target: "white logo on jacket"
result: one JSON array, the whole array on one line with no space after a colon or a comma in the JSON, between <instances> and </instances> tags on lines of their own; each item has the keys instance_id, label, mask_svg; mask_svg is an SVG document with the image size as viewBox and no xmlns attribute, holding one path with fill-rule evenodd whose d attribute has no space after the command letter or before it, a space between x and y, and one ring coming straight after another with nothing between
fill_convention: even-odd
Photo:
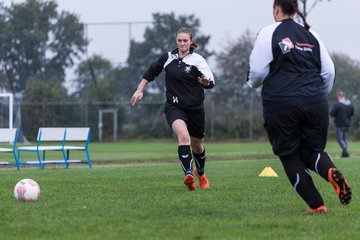
<instances>
[{"instance_id":1,"label":"white logo on jacket","mask_svg":"<svg viewBox=\"0 0 360 240\"><path fill-rule=\"evenodd\" d=\"M289 37L282 39L282 41L277 44L280 46L280 47L283 53L284 54L290 52L291 49L294 48L294 44L292 42Z\"/></svg>"},{"instance_id":2,"label":"white logo on jacket","mask_svg":"<svg viewBox=\"0 0 360 240\"><path fill-rule=\"evenodd\" d=\"M173 103L178 103L179 101L178 102L178 97L176 96L171 97L173 98Z\"/></svg>"}]
</instances>

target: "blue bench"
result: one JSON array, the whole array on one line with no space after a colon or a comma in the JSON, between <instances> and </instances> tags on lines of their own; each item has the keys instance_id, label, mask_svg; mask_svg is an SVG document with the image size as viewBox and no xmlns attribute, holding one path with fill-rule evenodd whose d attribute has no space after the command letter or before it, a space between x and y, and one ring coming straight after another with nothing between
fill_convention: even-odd
<instances>
[{"instance_id":1,"label":"blue bench","mask_svg":"<svg viewBox=\"0 0 360 240\"><path fill-rule=\"evenodd\" d=\"M0 143L1 145L0 149L0 153L11 153L13 156L14 162L10 163L6 161L0 161L0 165L12 166L16 166L18 171L19 170L19 166L16 154L17 134L17 129L15 128L0 128ZM13 145L10 148L9 145ZM6 145L6 146L3 145L7 144Z\"/></svg>"},{"instance_id":2,"label":"blue bench","mask_svg":"<svg viewBox=\"0 0 360 240\"><path fill-rule=\"evenodd\" d=\"M61 128L43 127L39 128L36 146L26 146L18 147L18 162L19 166L38 166L43 170L45 164L63 164L67 168L69 167L69 163L84 163L80 160L76 160L70 159L70 151L74 150L79 151L84 151L86 156L88 167L92 168L88 147L90 140L90 128ZM31 152L36 153L37 157L37 161L29 161L21 162L21 152ZM46 160L46 151L57 151L61 152L61 160ZM71 145L76 142L78 143L75 145Z\"/></svg>"}]
</instances>

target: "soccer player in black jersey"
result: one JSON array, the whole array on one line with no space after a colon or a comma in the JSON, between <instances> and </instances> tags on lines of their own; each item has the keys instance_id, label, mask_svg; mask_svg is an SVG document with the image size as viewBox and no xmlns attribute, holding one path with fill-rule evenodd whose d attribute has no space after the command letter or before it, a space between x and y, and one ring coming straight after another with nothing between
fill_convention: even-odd
<instances>
[{"instance_id":1,"label":"soccer player in black jersey","mask_svg":"<svg viewBox=\"0 0 360 240\"><path fill-rule=\"evenodd\" d=\"M145 73L137 89L130 100L133 106L142 99L144 90L148 83L152 81L164 70L165 72L166 102L164 111L169 125L177 136L178 142L178 156L185 175L184 180L184 184L191 190L195 190L196 186L193 173L198 177L200 188L209 188L210 184L205 174L205 149L204 145L205 123L205 116L203 103L204 99L204 89L209 89L213 87L215 83L213 75L205 59L193 50L198 46L190 28L181 28L176 35L177 48L173 51L162 54L155 62L153 62ZM193 171L193 159L195 163L196 167Z\"/></svg>"},{"instance_id":2,"label":"soccer player in black jersey","mask_svg":"<svg viewBox=\"0 0 360 240\"><path fill-rule=\"evenodd\" d=\"M328 212L322 197L313 182L309 169L314 171L332 184L342 204L347 205L351 200L351 189L340 170L336 168L331 158L324 150L326 145L329 120L329 109L327 97L333 86L335 75L334 65L323 43L315 32L311 30L305 18L298 8L298 0L275 0L273 6L273 15L276 23L261 29L258 34L250 58L250 65L247 82L250 87L257 87L262 86L262 92L264 125L274 153L281 161L285 171L294 189L308 205L308 212L313 213ZM296 14L302 18L304 25L295 22L294 18Z\"/></svg>"}]
</instances>

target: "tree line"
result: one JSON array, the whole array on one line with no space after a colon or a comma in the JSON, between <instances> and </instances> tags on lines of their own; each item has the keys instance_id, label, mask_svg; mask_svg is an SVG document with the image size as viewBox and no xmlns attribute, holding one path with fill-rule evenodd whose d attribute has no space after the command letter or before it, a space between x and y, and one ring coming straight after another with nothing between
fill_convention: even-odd
<instances>
[{"instance_id":1,"label":"tree line","mask_svg":"<svg viewBox=\"0 0 360 240\"><path fill-rule=\"evenodd\" d=\"M0 5L0 26L2 30L0 34L0 88L15 94L19 109L17 116L22 118L17 125L30 140L35 138L38 128L42 126L90 126L93 130L92 136L94 140L98 138L99 110L106 109L114 109L118 114L118 138L164 138L171 137L171 132L167 125L163 115L164 95L164 76L160 75L149 87L141 104L134 108L130 106L129 100L146 68L162 53L176 48L175 37L176 31L181 27L190 27L194 31L199 47L195 50L214 63L213 70L216 80L216 88L206 92L205 107L207 114L207 136L212 139L260 139L266 137L263 126L260 90L250 90L245 83L248 69L248 60L256 34L248 30L241 34L239 38L230 40L225 47L217 52L207 49L211 36L202 33L200 20L195 15L183 15L177 16L173 13L163 14L153 13L153 24L145 29L143 41L131 40L128 57L125 64L115 65L101 55L95 55L82 59L89 43L86 38L84 25L76 14L65 11L59 11L56 1L27 0L23 3L13 4L8 7ZM358 95L360 86L360 67L358 62L341 53L331 53L336 67L336 81L332 92L329 97L330 103L336 102L336 91L344 90L355 106L352 131L354 137L360 138L360 116ZM65 86L66 70L70 67L75 67L75 74L70 93ZM105 140L112 136L112 116L104 115L104 126ZM335 132L331 127L330 136Z\"/></svg>"}]
</instances>

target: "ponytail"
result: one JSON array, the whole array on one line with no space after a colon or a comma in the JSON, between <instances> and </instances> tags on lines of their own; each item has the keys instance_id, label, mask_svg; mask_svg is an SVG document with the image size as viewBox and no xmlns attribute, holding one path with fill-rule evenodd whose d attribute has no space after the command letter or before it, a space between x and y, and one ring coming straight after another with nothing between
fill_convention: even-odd
<instances>
[{"instance_id":1,"label":"ponytail","mask_svg":"<svg viewBox=\"0 0 360 240\"><path fill-rule=\"evenodd\" d=\"M310 29L310 26L307 22L305 17L301 11L297 8L296 9L295 8L296 12L300 17L301 18L302 18L305 29L308 30Z\"/></svg>"},{"instance_id":2,"label":"ponytail","mask_svg":"<svg viewBox=\"0 0 360 240\"><path fill-rule=\"evenodd\" d=\"M304 26L306 30L310 30L310 26L307 22L304 15L303 14L299 9L298 6L298 0L274 0L274 5L277 5L281 7L283 12L286 14L291 15L297 14L303 21Z\"/></svg>"}]
</instances>

